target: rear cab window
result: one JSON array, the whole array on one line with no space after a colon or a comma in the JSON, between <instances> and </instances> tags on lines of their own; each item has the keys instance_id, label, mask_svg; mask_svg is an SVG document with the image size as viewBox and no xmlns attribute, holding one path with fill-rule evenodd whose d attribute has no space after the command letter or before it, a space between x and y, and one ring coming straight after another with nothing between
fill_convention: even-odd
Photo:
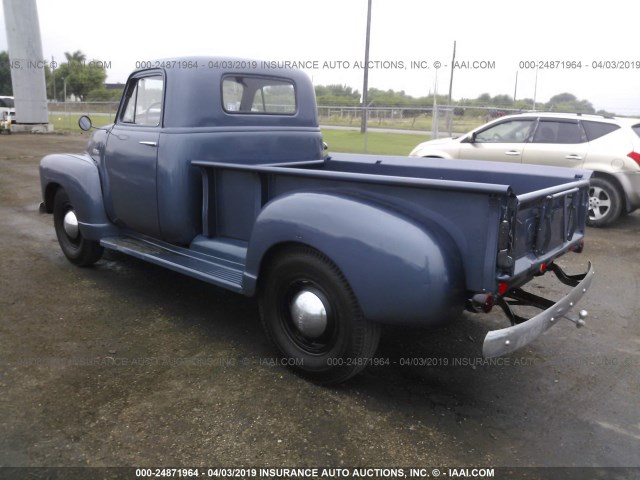
<instances>
[{"instance_id":1,"label":"rear cab window","mask_svg":"<svg viewBox=\"0 0 640 480\"><path fill-rule=\"evenodd\" d=\"M229 114L260 114L283 115L294 115L297 111L296 91L293 83L285 79L268 77L241 75L228 75L222 79L222 99L223 109Z\"/></svg>"}]
</instances>

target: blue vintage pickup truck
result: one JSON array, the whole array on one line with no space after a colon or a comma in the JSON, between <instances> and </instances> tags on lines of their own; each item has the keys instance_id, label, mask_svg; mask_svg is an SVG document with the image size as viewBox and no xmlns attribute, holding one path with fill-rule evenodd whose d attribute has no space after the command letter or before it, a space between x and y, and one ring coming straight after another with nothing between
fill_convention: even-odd
<instances>
[{"instance_id":1,"label":"blue vintage pickup truck","mask_svg":"<svg viewBox=\"0 0 640 480\"><path fill-rule=\"evenodd\" d=\"M54 226L62 251L72 263L87 267L100 259L104 248L116 250L247 296L257 295L264 329L281 355L301 374L320 383L342 382L365 368L377 349L381 325L433 325L458 316L463 309L486 313L496 304L503 309L511 325L487 334L483 347L485 357L504 355L526 345L563 317L581 326L586 312L571 317L569 311L588 290L593 274L591 264L583 275L567 275L553 261L562 254L582 251L588 207L589 171L487 162L342 154L326 155L318 122L313 84L303 71L273 68L254 60L194 57L156 61L130 75L113 125L94 130L84 154L50 154L41 160L42 212L53 213ZM527 282L549 270L571 289L556 303L521 289ZM528 320L517 314L512 305L532 305L544 311ZM78 122L85 131L92 128L88 116Z\"/></svg>"}]
</instances>

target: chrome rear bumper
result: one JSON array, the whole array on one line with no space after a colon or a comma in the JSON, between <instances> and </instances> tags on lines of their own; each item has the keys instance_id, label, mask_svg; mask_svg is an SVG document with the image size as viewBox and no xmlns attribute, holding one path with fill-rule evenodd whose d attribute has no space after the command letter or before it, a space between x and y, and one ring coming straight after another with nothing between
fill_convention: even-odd
<instances>
[{"instance_id":1,"label":"chrome rear bumper","mask_svg":"<svg viewBox=\"0 0 640 480\"><path fill-rule=\"evenodd\" d=\"M554 272L563 283L576 285L565 297L530 319L507 328L489 332L486 336L483 345L483 357L498 357L519 349L533 341L562 318L572 321L579 327L585 323L581 319L587 315L585 311L580 312L580 319L574 319L566 316L570 309L574 307L590 287L594 274L594 270L590 261L586 274L571 277L565 274L556 266ZM547 302L539 297L529 295L530 298L535 298ZM578 283L573 283L571 279L581 279ZM527 303L536 306L540 306L540 302L536 303ZM512 314L511 318L519 318ZM509 309L503 305L503 308Z\"/></svg>"}]
</instances>

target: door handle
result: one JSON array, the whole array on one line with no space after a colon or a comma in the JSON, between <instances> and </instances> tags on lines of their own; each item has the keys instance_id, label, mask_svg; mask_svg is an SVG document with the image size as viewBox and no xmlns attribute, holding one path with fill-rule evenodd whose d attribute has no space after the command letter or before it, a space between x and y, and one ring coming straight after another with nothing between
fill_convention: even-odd
<instances>
[{"instance_id":1,"label":"door handle","mask_svg":"<svg viewBox=\"0 0 640 480\"><path fill-rule=\"evenodd\" d=\"M514 156L518 156L522 153L520 151L510 150L505 152L505 155Z\"/></svg>"},{"instance_id":2,"label":"door handle","mask_svg":"<svg viewBox=\"0 0 640 480\"><path fill-rule=\"evenodd\" d=\"M140 144L148 146L157 147L157 142L153 141L139 141Z\"/></svg>"},{"instance_id":3,"label":"door handle","mask_svg":"<svg viewBox=\"0 0 640 480\"><path fill-rule=\"evenodd\" d=\"M582 157L580 155L574 154L570 154L565 156L566 159L575 160L582 160Z\"/></svg>"}]
</instances>

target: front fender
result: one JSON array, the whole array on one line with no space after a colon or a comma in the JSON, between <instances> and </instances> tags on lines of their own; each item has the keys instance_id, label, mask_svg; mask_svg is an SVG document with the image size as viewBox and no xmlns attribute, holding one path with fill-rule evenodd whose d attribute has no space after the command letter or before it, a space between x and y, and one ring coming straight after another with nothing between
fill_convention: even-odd
<instances>
[{"instance_id":1,"label":"front fender","mask_svg":"<svg viewBox=\"0 0 640 480\"><path fill-rule=\"evenodd\" d=\"M441 150L432 148L427 149L417 149L411 152L409 157L426 158L439 158L451 160L455 157L449 152L445 150Z\"/></svg>"},{"instance_id":2,"label":"front fender","mask_svg":"<svg viewBox=\"0 0 640 480\"><path fill-rule=\"evenodd\" d=\"M254 292L257 279L265 256L272 247L291 242L311 246L329 257L339 268L351 286L366 317L371 320L383 323L418 324L422 325L437 323L448 318L464 305L464 277L462 265L454 241L437 225L418 222L392 207L378 203L374 200L326 193L293 193L278 198L267 205L256 219L249 244L245 277L245 290L250 294Z\"/></svg>"},{"instance_id":3,"label":"front fender","mask_svg":"<svg viewBox=\"0 0 640 480\"><path fill-rule=\"evenodd\" d=\"M45 204L45 210L49 213L53 212L53 201L57 188L63 188L67 193L71 202L75 209L82 235L89 240L97 240L115 233L115 228L106 215L104 205L99 172L91 157L85 154L52 154L44 157L40 163L40 176L43 199Z\"/></svg>"}]
</instances>

